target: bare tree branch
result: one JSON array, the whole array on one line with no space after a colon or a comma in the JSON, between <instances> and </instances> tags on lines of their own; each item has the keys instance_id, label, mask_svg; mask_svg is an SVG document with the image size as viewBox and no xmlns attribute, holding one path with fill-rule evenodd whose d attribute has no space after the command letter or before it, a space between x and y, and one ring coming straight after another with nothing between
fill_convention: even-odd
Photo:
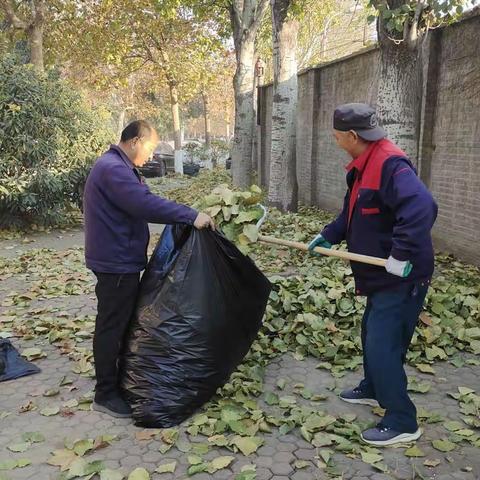
<instances>
[{"instance_id":1,"label":"bare tree branch","mask_svg":"<svg viewBox=\"0 0 480 480\"><path fill-rule=\"evenodd\" d=\"M426 7L426 5L423 0L417 0L416 8L413 20L406 39L409 47L415 49L417 45L419 37L419 25L421 16L423 12Z\"/></svg>"},{"instance_id":2,"label":"bare tree branch","mask_svg":"<svg viewBox=\"0 0 480 480\"><path fill-rule=\"evenodd\" d=\"M232 25L232 29L234 33L235 38L235 34L241 32L242 28L242 19L240 15L239 6L237 3L237 0L232 0L229 7L229 11L231 19Z\"/></svg>"},{"instance_id":3,"label":"bare tree branch","mask_svg":"<svg viewBox=\"0 0 480 480\"><path fill-rule=\"evenodd\" d=\"M32 4L33 6L32 10L33 12L33 19L32 23L38 24L42 24L44 22L45 18L46 3L45 0L33 0Z\"/></svg>"},{"instance_id":4,"label":"bare tree branch","mask_svg":"<svg viewBox=\"0 0 480 480\"><path fill-rule=\"evenodd\" d=\"M259 28L262 21L269 5L269 0L258 0L258 4L256 8L256 12L254 16L253 22L249 28L251 31L256 33Z\"/></svg>"},{"instance_id":5,"label":"bare tree branch","mask_svg":"<svg viewBox=\"0 0 480 480\"><path fill-rule=\"evenodd\" d=\"M26 22L20 19L17 15L15 11L14 4L9 0L0 0L0 7L4 10L7 20L13 28L21 30L26 30L29 26Z\"/></svg>"}]
</instances>

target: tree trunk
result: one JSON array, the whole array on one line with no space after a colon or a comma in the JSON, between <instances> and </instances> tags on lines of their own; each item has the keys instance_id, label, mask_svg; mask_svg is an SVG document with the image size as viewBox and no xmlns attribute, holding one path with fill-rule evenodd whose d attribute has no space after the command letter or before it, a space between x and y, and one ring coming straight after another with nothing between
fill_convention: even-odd
<instances>
[{"instance_id":1,"label":"tree trunk","mask_svg":"<svg viewBox=\"0 0 480 480\"><path fill-rule=\"evenodd\" d=\"M230 139L230 132L231 128L230 119L230 115L228 114L227 113L228 117L226 119L226 137L228 142Z\"/></svg>"},{"instance_id":2,"label":"tree trunk","mask_svg":"<svg viewBox=\"0 0 480 480\"><path fill-rule=\"evenodd\" d=\"M271 0L273 25L274 81L273 99L270 172L268 196L269 203L283 211L295 211L297 206L296 151L296 114L298 90L297 85L297 67L296 56L298 28L298 21L286 19L291 0Z\"/></svg>"},{"instance_id":3,"label":"tree trunk","mask_svg":"<svg viewBox=\"0 0 480 480\"><path fill-rule=\"evenodd\" d=\"M29 19L24 20L18 16L15 7L15 3L10 0L0 0L0 8L4 11L7 22L13 29L22 31L27 35L29 46L30 61L38 71L44 71L43 46L43 34L45 19L46 0L33 0L29 1L30 7Z\"/></svg>"},{"instance_id":4,"label":"tree trunk","mask_svg":"<svg viewBox=\"0 0 480 480\"><path fill-rule=\"evenodd\" d=\"M43 19L41 22L36 20L29 27L27 31L28 35L29 44L30 50L30 61L38 71L44 71L43 43Z\"/></svg>"},{"instance_id":5,"label":"tree trunk","mask_svg":"<svg viewBox=\"0 0 480 480\"><path fill-rule=\"evenodd\" d=\"M237 67L234 79L235 109L235 115L234 138L232 152L232 175L234 185L244 188L249 186L251 182L252 168L252 150L255 120L254 116L253 99L254 67L254 40L251 38L246 38L242 43L240 50L237 54Z\"/></svg>"},{"instance_id":6,"label":"tree trunk","mask_svg":"<svg viewBox=\"0 0 480 480\"><path fill-rule=\"evenodd\" d=\"M254 64L255 40L257 33L268 7L268 0L229 0L229 7L236 57L236 70L234 78L235 114L234 139L232 149L232 174L234 186L247 187L251 183L252 157L252 146L255 123L253 103Z\"/></svg>"},{"instance_id":7,"label":"tree trunk","mask_svg":"<svg viewBox=\"0 0 480 480\"><path fill-rule=\"evenodd\" d=\"M205 147L210 150L211 144L211 119L210 100L208 94L202 93L203 100L204 106L204 114L205 136Z\"/></svg>"},{"instance_id":8,"label":"tree trunk","mask_svg":"<svg viewBox=\"0 0 480 480\"><path fill-rule=\"evenodd\" d=\"M175 171L178 173L183 174L183 160L182 141L181 128L179 107L178 96L178 91L175 83L170 81L169 85L171 105L172 119L174 131L174 145L175 167Z\"/></svg>"},{"instance_id":9,"label":"tree trunk","mask_svg":"<svg viewBox=\"0 0 480 480\"><path fill-rule=\"evenodd\" d=\"M121 135L125 125L126 112L126 108L122 108L122 109L119 113L118 121L117 126L117 136L119 140L121 137Z\"/></svg>"},{"instance_id":10,"label":"tree trunk","mask_svg":"<svg viewBox=\"0 0 480 480\"><path fill-rule=\"evenodd\" d=\"M413 162L417 163L419 142L419 133L422 86L422 66L420 50L417 46L412 47L407 41L397 44L387 38L382 30L379 17L380 72L377 101L377 109L379 122L386 130L389 138L405 151Z\"/></svg>"}]
</instances>

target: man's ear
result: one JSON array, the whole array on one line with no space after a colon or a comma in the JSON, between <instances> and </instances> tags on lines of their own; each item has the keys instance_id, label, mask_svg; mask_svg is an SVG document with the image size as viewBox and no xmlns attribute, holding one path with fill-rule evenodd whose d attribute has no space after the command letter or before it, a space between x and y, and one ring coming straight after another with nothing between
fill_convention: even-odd
<instances>
[{"instance_id":1,"label":"man's ear","mask_svg":"<svg viewBox=\"0 0 480 480\"><path fill-rule=\"evenodd\" d=\"M359 136L357 132L353 130L351 130L350 129L349 134L351 134L354 141L357 142L359 138Z\"/></svg>"}]
</instances>

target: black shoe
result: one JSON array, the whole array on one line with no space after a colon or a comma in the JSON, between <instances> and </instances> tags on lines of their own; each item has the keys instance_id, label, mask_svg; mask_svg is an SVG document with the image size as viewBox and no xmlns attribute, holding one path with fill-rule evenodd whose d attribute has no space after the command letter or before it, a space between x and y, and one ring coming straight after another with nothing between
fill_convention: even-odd
<instances>
[{"instance_id":1,"label":"black shoe","mask_svg":"<svg viewBox=\"0 0 480 480\"><path fill-rule=\"evenodd\" d=\"M115 397L105 400L95 400L92 405L92 409L99 412L105 413L113 417L118 418L131 418L132 412L130 406L120 397Z\"/></svg>"},{"instance_id":2,"label":"black shoe","mask_svg":"<svg viewBox=\"0 0 480 480\"><path fill-rule=\"evenodd\" d=\"M340 393L340 399L348 403L357 404L362 404L371 406L375 407L379 405L377 400L369 397L359 388L345 390Z\"/></svg>"}]
</instances>

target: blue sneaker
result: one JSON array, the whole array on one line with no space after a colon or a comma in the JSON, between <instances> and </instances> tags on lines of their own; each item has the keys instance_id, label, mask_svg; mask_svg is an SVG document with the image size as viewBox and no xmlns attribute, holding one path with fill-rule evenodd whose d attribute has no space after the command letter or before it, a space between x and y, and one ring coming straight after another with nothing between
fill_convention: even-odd
<instances>
[{"instance_id":1,"label":"blue sneaker","mask_svg":"<svg viewBox=\"0 0 480 480\"><path fill-rule=\"evenodd\" d=\"M402 443L408 443L416 441L422 435L422 431L419 427L415 433L403 433L396 431L389 427L383 426L379 424L375 427L364 431L361 435L361 439L366 443L376 446L387 446Z\"/></svg>"},{"instance_id":2,"label":"blue sneaker","mask_svg":"<svg viewBox=\"0 0 480 480\"><path fill-rule=\"evenodd\" d=\"M340 399L348 403L369 405L375 407L379 406L378 401L373 398L368 397L359 387L351 389L345 390L340 393Z\"/></svg>"}]
</instances>

